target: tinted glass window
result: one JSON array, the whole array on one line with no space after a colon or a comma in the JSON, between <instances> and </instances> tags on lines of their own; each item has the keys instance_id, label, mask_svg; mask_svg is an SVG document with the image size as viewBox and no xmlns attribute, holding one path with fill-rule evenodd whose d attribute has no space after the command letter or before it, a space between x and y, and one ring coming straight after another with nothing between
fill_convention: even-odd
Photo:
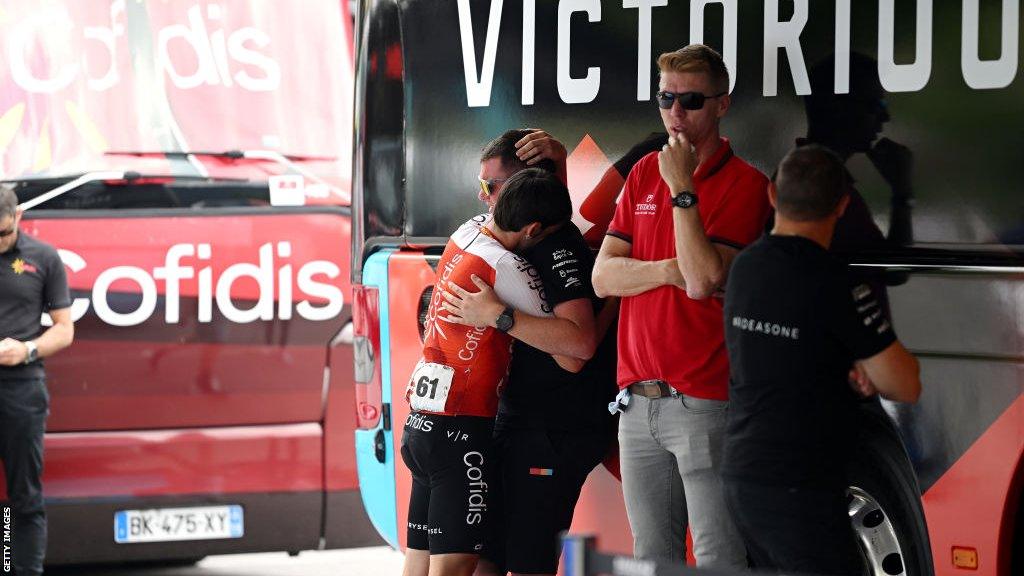
<instances>
[{"instance_id":1,"label":"tinted glass window","mask_svg":"<svg viewBox=\"0 0 1024 576\"><path fill-rule=\"evenodd\" d=\"M836 15L836 2L807 2L807 13L794 14L794 2L675 2L650 9L651 60L638 71L638 32L642 27L639 10L603 1L599 14L574 13L560 27L558 3L537 2L534 22L524 26L522 3L505 1L499 27L488 29L490 0L470 0L471 13L460 13L458 2L402 2L405 67L406 199L405 234L443 237L480 208L474 194L480 146L510 127L541 127L563 140L570 153L570 184L577 210L607 167L624 157L633 145L663 127L653 97L658 82L657 55L690 43L691 7L703 4L703 41L725 53L735 78L731 107L721 126L737 153L768 174L800 137L814 136L812 122L845 139L852 151L848 164L880 230L888 235L894 214L906 208L910 225L896 246L975 248L1024 245L1024 198L1019 189L1021 154L1024 144L1024 86L1017 71L1019 51L1020 21L1003 22L1001 2L981 2L976 23L960 1L896 2L891 16L875 2L850 2L850 16ZM840 70L849 70L848 94L835 95L836 30L849 34L849 57L840 41ZM583 103L569 103L570 84L599 73L597 94ZM892 183L900 163L907 164L912 198ZM523 64L523 30L534 28L532 68ZM493 78L488 77L487 36L495 38ZM472 35L462 36L459 19L472 19ZM568 51L568 65L559 70L559 46ZM777 4L780 12L766 21L765 6ZM766 35L786 47L764 49ZM465 55L474 55L475 69L463 66ZM918 5L930 5L933 13L918 15ZM471 107L470 93L484 96ZM735 6L735 18L723 5ZM736 39L733 51L725 40Z\"/></svg>"},{"instance_id":2,"label":"tinted glass window","mask_svg":"<svg viewBox=\"0 0 1024 576\"><path fill-rule=\"evenodd\" d=\"M134 183L95 181L71 190L37 206L32 210L94 210L200 208L269 206L269 187L264 183L192 181L183 180L171 182L159 182L155 181ZM60 186L67 181L58 180L19 181L16 189L19 201L26 202Z\"/></svg>"}]
</instances>

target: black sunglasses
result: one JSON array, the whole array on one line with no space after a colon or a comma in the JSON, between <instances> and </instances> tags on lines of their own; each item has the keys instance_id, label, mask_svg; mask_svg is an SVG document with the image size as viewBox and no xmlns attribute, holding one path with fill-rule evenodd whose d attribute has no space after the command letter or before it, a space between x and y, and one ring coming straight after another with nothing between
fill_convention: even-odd
<instances>
[{"instance_id":1,"label":"black sunglasses","mask_svg":"<svg viewBox=\"0 0 1024 576\"><path fill-rule=\"evenodd\" d=\"M658 105L661 109L671 109L677 99L684 110L699 110L703 108L707 99L716 98L727 94L727 92L722 92L709 96L707 96L699 92L687 92L677 93L666 91L660 91L655 94Z\"/></svg>"}]
</instances>

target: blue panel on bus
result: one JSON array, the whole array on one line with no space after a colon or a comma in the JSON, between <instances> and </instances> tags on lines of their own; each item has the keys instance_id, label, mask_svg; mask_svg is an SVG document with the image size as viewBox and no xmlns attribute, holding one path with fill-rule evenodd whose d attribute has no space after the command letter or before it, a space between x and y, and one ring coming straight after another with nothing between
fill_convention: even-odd
<instances>
[{"instance_id":1,"label":"blue panel on bus","mask_svg":"<svg viewBox=\"0 0 1024 576\"><path fill-rule=\"evenodd\" d=\"M377 435L383 429L383 417L377 427L371 430L359 430L355 431L356 455L361 495L366 512L375 528L392 547L398 548L395 466L393 440L390 431L384 431L385 459L383 463L379 462L376 456L375 446ZM388 282L388 259L392 251L383 251L372 254L363 266L362 285L378 287L380 334L380 360L382 371L382 397L386 403L391 397L391 366Z\"/></svg>"}]
</instances>

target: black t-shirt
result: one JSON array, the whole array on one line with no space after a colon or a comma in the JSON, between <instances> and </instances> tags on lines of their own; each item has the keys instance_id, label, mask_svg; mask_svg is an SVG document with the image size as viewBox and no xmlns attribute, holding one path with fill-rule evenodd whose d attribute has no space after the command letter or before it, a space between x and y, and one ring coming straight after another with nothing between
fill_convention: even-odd
<instances>
[{"instance_id":1,"label":"black t-shirt","mask_svg":"<svg viewBox=\"0 0 1024 576\"><path fill-rule=\"evenodd\" d=\"M11 338L22 341L33 339L39 335L42 329L41 316L44 311L66 308L71 304L64 266L56 250L52 247L29 236L23 232L19 232L17 241L12 249L0 254L0 340ZM0 366L0 379L39 378L44 376L42 360L30 364L11 367Z\"/></svg>"},{"instance_id":2,"label":"black t-shirt","mask_svg":"<svg viewBox=\"0 0 1024 576\"><path fill-rule=\"evenodd\" d=\"M810 239L791 236L766 236L737 256L730 271L724 310L726 338L731 370L730 397L723 476L769 484L835 487L844 482L843 461L855 424L857 398L847 381L854 360L871 357L887 348L896 338L875 291L867 284L853 279L846 266Z\"/></svg>"},{"instance_id":3,"label":"black t-shirt","mask_svg":"<svg viewBox=\"0 0 1024 576\"><path fill-rule=\"evenodd\" d=\"M580 373L571 373L559 367L551 355L518 341L514 343L509 380L500 400L496 428L522 427L542 427L547 429L608 431L615 421L606 408L615 396L616 328L611 326L593 357ZM591 300L597 316L602 301L595 296L591 282L594 257L578 228L571 223L541 241L522 255L535 267L543 283L545 299L552 308L562 303L581 298Z\"/></svg>"}]
</instances>

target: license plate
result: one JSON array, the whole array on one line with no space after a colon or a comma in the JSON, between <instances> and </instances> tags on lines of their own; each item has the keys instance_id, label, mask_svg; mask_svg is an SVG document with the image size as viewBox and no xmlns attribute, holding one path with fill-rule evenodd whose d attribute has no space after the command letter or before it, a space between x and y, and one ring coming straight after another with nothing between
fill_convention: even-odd
<instances>
[{"instance_id":1,"label":"license plate","mask_svg":"<svg viewBox=\"0 0 1024 576\"><path fill-rule=\"evenodd\" d=\"M136 543L220 539L241 538L244 534L243 507L238 505L116 511L114 517L114 534L116 543Z\"/></svg>"}]
</instances>

